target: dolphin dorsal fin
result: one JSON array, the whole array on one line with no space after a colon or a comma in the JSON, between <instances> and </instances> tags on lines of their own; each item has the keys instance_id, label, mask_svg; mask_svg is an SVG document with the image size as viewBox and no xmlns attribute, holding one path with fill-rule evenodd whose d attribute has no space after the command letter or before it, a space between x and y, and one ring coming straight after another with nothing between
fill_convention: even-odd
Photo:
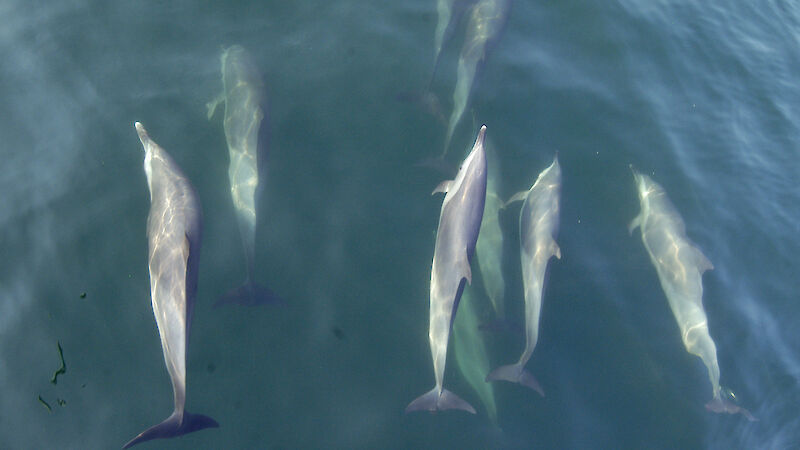
<instances>
[{"instance_id":1,"label":"dolphin dorsal fin","mask_svg":"<svg viewBox=\"0 0 800 450\"><path fill-rule=\"evenodd\" d=\"M437 193L444 193L446 194L451 186L453 180L447 180L443 181L433 190L431 195L433 195Z\"/></svg>"}]
</instances>

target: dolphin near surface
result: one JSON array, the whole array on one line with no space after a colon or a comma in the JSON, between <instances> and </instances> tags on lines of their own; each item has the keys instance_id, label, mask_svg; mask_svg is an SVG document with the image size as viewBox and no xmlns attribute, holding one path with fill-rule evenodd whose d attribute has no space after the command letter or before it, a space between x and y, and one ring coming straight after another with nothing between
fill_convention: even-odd
<instances>
[{"instance_id":1,"label":"dolphin near surface","mask_svg":"<svg viewBox=\"0 0 800 450\"><path fill-rule=\"evenodd\" d=\"M512 0L478 0L469 11L469 19L466 28L466 34L458 62L457 71L457 80L453 95L453 109L449 119L442 156L446 155L454 132L467 106L473 83L479 64L485 59L487 48L498 35L506 23Z\"/></svg>"},{"instance_id":2,"label":"dolphin near surface","mask_svg":"<svg viewBox=\"0 0 800 450\"><path fill-rule=\"evenodd\" d=\"M260 174L259 165L258 137L264 115L261 104L264 99L264 88L261 76L248 52L241 46L235 45L224 50L221 56L221 69L223 85L223 92L215 99L208 103L208 119L212 118L218 104L224 102L224 130L230 158L229 177L232 198L242 239L246 266L246 279L242 285L226 293L214 306L228 303L237 303L245 305L254 305L280 301L272 291L254 282L255 250L255 233L257 220L256 197Z\"/></svg>"},{"instance_id":3,"label":"dolphin near surface","mask_svg":"<svg viewBox=\"0 0 800 450\"><path fill-rule=\"evenodd\" d=\"M141 123L136 122L135 127L145 152L144 167L150 192L151 206L147 221L148 255L152 306L160 336L166 366L171 379L174 395L174 412L164 421L144 431L127 443L124 448L152 439L174 437L207 428L220 426L214 419L200 414L192 414L185 410L186 386L186 354L197 285L198 265L202 234L202 216L200 204L189 181L169 155L149 137Z\"/></svg>"},{"instance_id":4,"label":"dolphin near surface","mask_svg":"<svg viewBox=\"0 0 800 450\"><path fill-rule=\"evenodd\" d=\"M686 236L684 222L661 186L646 175L639 173L631 165L642 211L629 224L629 233L640 227L643 243L657 272L659 280L680 330L683 343L689 353L700 357L707 368L712 388L712 400L705 405L708 410L719 413L741 413L751 421L756 420L748 411L723 398L723 391L730 396L730 392L719 385L720 374L715 344L709 333L707 318L702 302L702 273L714 267L706 257Z\"/></svg>"},{"instance_id":5,"label":"dolphin near surface","mask_svg":"<svg viewBox=\"0 0 800 450\"><path fill-rule=\"evenodd\" d=\"M470 264L479 232L485 203L487 162L483 145L486 129L484 124L479 132L472 150L463 162L454 180L443 181L433 192L446 192L441 209L432 265L430 292L429 338L435 377L435 387L410 403L404 411L461 409L475 414L475 410L471 405L443 387L443 381L449 337L465 283L471 283L472 278Z\"/></svg>"},{"instance_id":6,"label":"dolphin near surface","mask_svg":"<svg viewBox=\"0 0 800 450\"><path fill-rule=\"evenodd\" d=\"M536 379L524 369L532 354L537 343L542 296L546 270L551 257L561 258L560 249L555 240L559 225L561 174L560 166L556 157L548 168L541 172L532 187L527 191L518 192L508 202L524 200L520 215L520 252L524 291L526 328L525 326L526 345L518 363L499 367L487 375L486 381L502 380L519 383L536 391L544 397L544 392Z\"/></svg>"}]
</instances>

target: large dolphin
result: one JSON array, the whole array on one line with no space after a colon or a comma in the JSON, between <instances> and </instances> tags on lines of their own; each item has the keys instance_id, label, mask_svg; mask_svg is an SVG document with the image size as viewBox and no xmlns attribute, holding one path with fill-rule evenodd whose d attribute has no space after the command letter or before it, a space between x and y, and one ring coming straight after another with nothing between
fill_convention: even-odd
<instances>
[{"instance_id":1,"label":"large dolphin","mask_svg":"<svg viewBox=\"0 0 800 450\"><path fill-rule=\"evenodd\" d=\"M532 389L544 397L544 392L535 378L524 369L534 350L538 340L538 331L543 288L547 266L552 256L561 257L560 249L555 240L559 224L559 202L561 182L561 173L560 166L556 157L548 168L541 172L532 187L527 191L518 192L508 202L524 200L520 215L520 254L524 287L526 330L526 347L517 363L499 367L487 375L486 381L502 380L519 383Z\"/></svg>"},{"instance_id":2,"label":"large dolphin","mask_svg":"<svg viewBox=\"0 0 800 450\"><path fill-rule=\"evenodd\" d=\"M463 291L459 313L453 323L454 352L455 362L467 383L471 386L480 399L492 424L497 425L497 407L492 384L484 382L484 375L490 368L489 358L484 340L485 333L479 332L479 315L477 302L479 298L470 286Z\"/></svg>"},{"instance_id":3,"label":"large dolphin","mask_svg":"<svg viewBox=\"0 0 800 450\"><path fill-rule=\"evenodd\" d=\"M218 427L218 423L211 418L200 414L192 414L185 410L186 384L186 352L197 286L198 264L202 233L202 216L200 204L189 181L169 155L149 137L141 123L136 122L135 127L145 151L144 168L150 192L151 206L147 222L148 251L152 306L161 340L165 363L171 379L174 395L174 411L166 420L144 431L127 443L124 448L152 439L173 437L210 427Z\"/></svg>"},{"instance_id":4,"label":"large dolphin","mask_svg":"<svg viewBox=\"0 0 800 450\"><path fill-rule=\"evenodd\" d=\"M712 412L741 413L751 420L756 420L749 412L723 398L723 391L730 396L730 392L719 385L720 374L714 342L709 333L706 314L702 304L702 274L713 267L710 261L686 236L684 223L680 215L668 198L663 188L646 175L639 173L631 166L642 210L629 224L629 234L639 226L644 245L656 270L663 290L680 329L684 345L689 353L700 357L706 366L712 387L712 400L705 405Z\"/></svg>"},{"instance_id":5,"label":"large dolphin","mask_svg":"<svg viewBox=\"0 0 800 450\"><path fill-rule=\"evenodd\" d=\"M432 264L430 294L429 338L435 376L435 385L433 389L414 400L406 407L406 412L421 410L463 409L474 414L475 410L471 405L443 387L443 381L449 336L463 290L466 282L471 284L472 277L470 263L478 236L485 203L487 164L483 145L486 129L485 124L480 130L472 150L462 164L454 180L443 181L434 192L446 192L441 210Z\"/></svg>"},{"instance_id":6,"label":"large dolphin","mask_svg":"<svg viewBox=\"0 0 800 450\"><path fill-rule=\"evenodd\" d=\"M228 171L232 198L242 239L246 265L246 278L243 284L225 294L217 304L233 302L250 305L265 303L277 300L274 293L254 282L256 211L256 191L259 184L259 169L258 138L264 113L260 105L264 99L264 88L261 76L248 52L242 46L234 45L224 51L221 56L221 69L223 85L223 93L208 104L208 118L211 119L218 104L224 101L225 106L224 119L224 130L229 151L230 163Z\"/></svg>"},{"instance_id":7,"label":"large dolphin","mask_svg":"<svg viewBox=\"0 0 800 450\"><path fill-rule=\"evenodd\" d=\"M503 248L503 236L499 220L499 213L503 206L503 202L498 194L499 172L498 158L493 158L495 148L487 138L484 146L488 158L494 162L487 168L487 188L485 206L479 237L476 246L476 258L481 275L482 282L487 295L492 303L496 318L502 320L504 316L504 304L505 282L502 270Z\"/></svg>"},{"instance_id":8,"label":"large dolphin","mask_svg":"<svg viewBox=\"0 0 800 450\"><path fill-rule=\"evenodd\" d=\"M462 48L459 58L457 72L457 80L453 95L453 109L450 117L442 156L446 155L453 134L466 108L478 66L485 58L487 47L499 34L506 22L512 0L479 0L470 10L465 39Z\"/></svg>"}]
</instances>

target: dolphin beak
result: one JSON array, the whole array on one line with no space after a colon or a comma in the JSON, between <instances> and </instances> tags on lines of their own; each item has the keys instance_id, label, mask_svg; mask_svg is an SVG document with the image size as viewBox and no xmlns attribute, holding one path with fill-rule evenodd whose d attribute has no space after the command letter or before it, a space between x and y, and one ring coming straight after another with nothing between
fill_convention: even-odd
<instances>
[{"instance_id":1,"label":"dolphin beak","mask_svg":"<svg viewBox=\"0 0 800 450\"><path fill-rule=\"evenodd\" d=\"M137 121L134 125L140 140L143 145L147 145L146 144L150 139L147 133L147 132L141 123Z\"/></svg>"},{"instance_id":2,"label":"dolphin beak","mask_svg":"<svg viewBox=\"0 0 800 450\"><path fill-rule=\"evenodd\" d=\"M485 135L486 129L487 129L486 125L482 125L479 132L478 136L476 140L476 145L480 145L483 146Z\"/></svg>"},{"instance_id":3,"label":"dolphin beak","mask_svg":"<svg viewBox=\"0 0 800 450\"><path fill-rule=\"evenodd\" d=\"M636 178L637 178L639 174L639 173L635 168L633 164L629 164L629 167L635 179Z\"/></svg>"}]
</instances>

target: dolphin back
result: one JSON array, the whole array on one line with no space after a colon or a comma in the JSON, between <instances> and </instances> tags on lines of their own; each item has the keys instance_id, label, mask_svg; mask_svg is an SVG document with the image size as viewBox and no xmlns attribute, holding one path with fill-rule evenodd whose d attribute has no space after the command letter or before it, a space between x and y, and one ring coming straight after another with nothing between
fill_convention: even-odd
<instances>
[{"instance_id":1,"label":"dolphin back","mask_svg":"<svg viewBox=\"0 0 800 450\"><path fill-rule=\"evenodd\" d=\"M124 445L123 449L127 449L139 443L154 439L169 438L175 437L208 428L215 428L220 426L213 418L199 414L192 414L185 410L182 414L174 413L162 422L145 430L130 441Z\"/></svg>"}]
</instances>

